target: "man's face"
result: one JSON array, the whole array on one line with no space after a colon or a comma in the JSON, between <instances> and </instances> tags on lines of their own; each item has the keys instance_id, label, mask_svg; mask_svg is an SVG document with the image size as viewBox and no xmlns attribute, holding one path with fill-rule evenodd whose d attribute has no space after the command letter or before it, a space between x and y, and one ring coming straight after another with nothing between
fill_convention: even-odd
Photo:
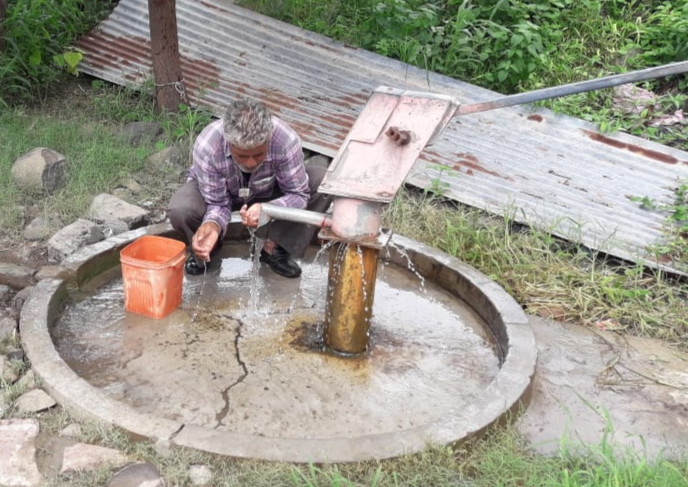
<instances>
[{"instance_id":1,"label":"man's face","mask_svg":"<svg viewBox=\"0 0 688 487\"><path fill-rule=\"evenodd\" d=\"M255 172L266 159L268 148L268 143L266 143L251 149L246 149L233 146L230 147L230 152L234 161L242 171L249 173Z\"/></svg>"}]
</instances>

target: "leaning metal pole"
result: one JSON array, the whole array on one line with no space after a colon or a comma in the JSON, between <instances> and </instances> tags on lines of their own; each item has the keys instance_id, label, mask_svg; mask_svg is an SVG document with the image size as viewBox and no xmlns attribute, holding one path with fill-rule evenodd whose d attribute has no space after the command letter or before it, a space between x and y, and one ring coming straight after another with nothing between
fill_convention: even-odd
<instances>
[{"instance_id":1,"label":"leaning metal pole","mask_svg":"<svg viewBox=\"0 0 688 487\"><path fill-rule=\"evenodd\" d=\"M608 88L628 83L659 78L688 72L688 60L650 68L573 83L505 96L489 101L462 105L457 108L455 115L464 115L551 99L591 91Z\"/></svg>"}]
</instances>

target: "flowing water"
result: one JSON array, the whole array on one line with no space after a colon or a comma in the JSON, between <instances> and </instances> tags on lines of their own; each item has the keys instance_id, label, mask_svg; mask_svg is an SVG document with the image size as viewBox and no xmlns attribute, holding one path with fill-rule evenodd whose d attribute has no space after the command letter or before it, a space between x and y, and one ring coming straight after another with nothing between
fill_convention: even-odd
<instances>
[{"instance_id":1,"label":"flowing water","mask_svg":"<svg viewBox=\"0 0 688 487\"><path fill-rule=\"evenodd\" d=\"M343 358L324 353L322 334L329 263L322 252L311 251L302 262L303 273L301 279L284 279L252 260L246 243L229 243L223 250L222 268L205 276L185 277L182 306L167 317L157 320L125 312L121 276L91 291L73 295L53 330L55 344L62 357L78 374L113 397L145 412L192 424L249 434L311 438L392 432L437 420L448 413L460 415L492 380L500 368L493 341L481 320L468 305L426 279L419 283L416 271L381 262L378 271L368 353L356 358Z\"/></svg>"}]
</instances>

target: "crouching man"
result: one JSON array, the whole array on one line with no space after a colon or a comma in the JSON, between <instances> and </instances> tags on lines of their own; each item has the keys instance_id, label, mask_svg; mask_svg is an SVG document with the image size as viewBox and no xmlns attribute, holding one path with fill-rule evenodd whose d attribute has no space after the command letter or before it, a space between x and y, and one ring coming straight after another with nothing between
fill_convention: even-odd
<instances>
[{"instance_id":1,"label":"crouching man","mask_svg":"<svg viewBox=\"0 0 688 487\"><path fill-rule=\"evenodd\" d=\"M274 205L325 212L330 205L331 196L316 192L327 170L322 167L305 166L300 138L285 122L275 116L261 103L246 99L237 99L229 105L223 118L208 125L197 138L193 147L192 162L185 184L173 195L168 206L167 214L173 227L185 235L192 251L185 265L185 273L192 275L200 274L219 262L217 255L233 211L240 211L242 223L248 227L257 227L262 202L269 202ZM316 227L284 221L274 221L269 225L259 260L278 274L290 278L300 277L301 269L292 257L301 257L313 237Z\"/></svg>"}]
</instances>

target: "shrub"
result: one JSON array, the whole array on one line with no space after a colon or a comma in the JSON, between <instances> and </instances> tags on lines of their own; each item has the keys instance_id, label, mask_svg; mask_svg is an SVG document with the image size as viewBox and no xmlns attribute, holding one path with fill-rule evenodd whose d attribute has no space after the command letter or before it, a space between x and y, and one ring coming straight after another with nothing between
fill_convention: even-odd
<instances>
[{"instance_id":1,"label":"shrub","mask_svg":"<svg viewBox=\"0 0 688 487\"><path fill-rule=\"evenodd\" d=\"M64 73L63 68L70 68L79 55L68 51L69 46L81 35L85 33L100 19L110 11L112 5L110 1L88 0L9 0L7 7L7 17L4 22L6 46L4 52L0 52L0 106L31 100Z\"/></svg>"}]
</instances>

